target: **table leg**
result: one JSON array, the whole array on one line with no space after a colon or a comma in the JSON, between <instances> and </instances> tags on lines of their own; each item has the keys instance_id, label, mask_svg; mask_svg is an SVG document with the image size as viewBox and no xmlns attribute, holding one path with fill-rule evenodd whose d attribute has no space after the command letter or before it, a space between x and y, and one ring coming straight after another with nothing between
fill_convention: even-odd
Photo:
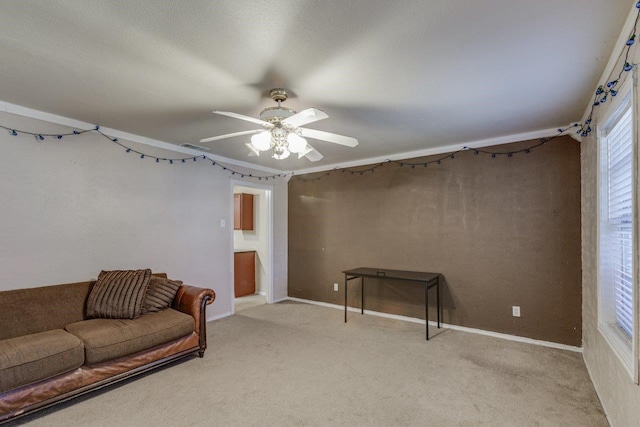
<instances>
[{"instance_id":1,"label":"table leg","mask_svg":"<svg viewBox=\"0 0 640 427\"><path fill-rule=\"evenodd\" d=\"M441 312L440 314L441 309L440 304L440 280L438 277L436 286L437 292L437 324L438 328L441 328L440 322L441 316Z\"/></svg>"},{"instance_id":2,"label":"table leg","mask_svg":"<svg viewBox=\"0 0 640 427\"><path fill-rule=\"evenodd\" d=\"M425 314L426 334L426 340L429 340L429 334L428 315L428 282L426 282L425 285Z\"/></svg>"},{"instance_id":3,"label":"table leg","mask_svg":"<svg viewBox=\"0 0 640 427\"><path fill-rule=\"evenodd\" d=\"M364 312L364 294L365 286L364 281L365 283L365 279L363 276L361 279L361 313L363 316Z\"/></svg>"},{"instance_id":4,"label":"table leg","mask_svg":"<svg viewBox=\"0 0 640 427\"><path fill-rule=\"evenodd\" d=\"M344 290L344 295L345 313L345 323L347 323L347 285L348 283L347 276L345 273Z\"/></svg>"}]
</instances>

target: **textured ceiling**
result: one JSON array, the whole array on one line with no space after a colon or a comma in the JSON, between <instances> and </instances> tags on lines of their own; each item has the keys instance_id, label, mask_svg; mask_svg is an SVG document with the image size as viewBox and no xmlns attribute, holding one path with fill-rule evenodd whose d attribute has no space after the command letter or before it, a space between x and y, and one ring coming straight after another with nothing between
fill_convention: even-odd
<instances>
[{"instance_id":1,"label":"textured ceiling","mask_svg":"<svg viewBox=\"0 0 640 427\"><path fill-rule=\"evenodd\" d=\"M324 110L330 117L306 127L353 136L361 142L356 148L309 140L325 157L318 163L292 157L281 162L264 154L259 158L247 156L246 136L206 144L214 154L281 170L297 170L401 153L559 127L580 119L604 69L625 20L635 1L622 0L483 0L429 0L407 1L369 0L335 1L271 0L262 2L241 0L203 0L183 1L9 0L0 2L0 100L172 143L197 143L202 138L255 128L251 123L212 114L211 110L226 110L257 117L262 108L275 104L266 95L272 87L285 87L296 95L283 105L299 110L312 106Z\"/></svg>"}]
</instances>

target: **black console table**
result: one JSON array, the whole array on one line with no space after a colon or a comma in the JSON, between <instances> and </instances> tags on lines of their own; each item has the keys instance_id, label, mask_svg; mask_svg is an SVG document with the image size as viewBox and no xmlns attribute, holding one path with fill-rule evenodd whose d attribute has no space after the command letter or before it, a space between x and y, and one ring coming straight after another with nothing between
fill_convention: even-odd
<instances>
[{"instance_id":1,"label":"black console table","mask_svg":"<svg viewBox=\"0 0 640 427\"><path fill-rule=\"evenodd\" d=\"M440 328L440 315L441 311L440 304L440 273L422 272L368 268L363 267L355 269L343 271L345 278L344 290L345 294L345 324L347 321L347 286L349 281L357 278L361 278L361 314L364 314L364 292L365 278L388 279L403 281L422 282L425 286L425 312L426 334L426 340L429 340L428 315L428 290L436 286L437 298L437 327Z\"/></svg>"}]
</instances>

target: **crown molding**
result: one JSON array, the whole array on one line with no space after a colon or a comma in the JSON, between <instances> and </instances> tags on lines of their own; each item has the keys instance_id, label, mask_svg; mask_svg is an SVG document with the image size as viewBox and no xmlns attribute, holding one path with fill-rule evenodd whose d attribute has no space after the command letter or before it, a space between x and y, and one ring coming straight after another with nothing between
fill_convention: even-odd
<instances>
[{"instance_id":1,"label":"crown molding","mask_svg":"<svg viewBox=\"0 0 640 427\"><path fill-rule=\"evenodd\" d=\"M259 171L276 174L282 173L281 170L265 167L258 165L191 149L159 140L145 137L111 128L101 126L100 130L104 133L117 138L158 148L171 151L200 157L204 155L208 158L217 162L221 162L227 165L232 165ZM6 102L0 100L0 111L16 115L48 122L78 129L91 129L97 125L37 110Z\"/></svg>"},{"instance_id":2,"label":"crown molding","mask_svg":"<svg viewBox=\"0 0 640 427\"><path fill-rule=\"evenodd\" d=\"M606 81L612 73L626 46L626 42L634 27L635 20L638 13L638 9L636 6L636 1L633 1L631 9L617 39L616 43L603 72L596 84L599 84ZM591 109L592 96L595 91L594 89L591 95L588 103L582 116L580 123L584 123L586 120Z\"/></svg>"},{"instance_id":3,"label":"crown molding","mask_svg":"<svg viewBox=\"0 0 640 427\"><path fill-rule=\"evenodd\" d=\"M458 144L453 144L377 157L302 169L289 172L199 151L162 141L106 127L100 127L101 131L113 137L192 156L204 156L214 161L245 168L269 173L298 175L325 171L340 168L354 167L384 162L388 160L400 160L446 153L459 150L465 147L474 148L479 148L553 136L557 134L557 128L541 130L486 139ZM96 125L6 102L0 100L0 111L16 115L44 121L78 129L91 129ZM292 177L288 175L288 180Z\"/></svg>"},{"instance_id":4,"label":"crown molding","mask_svg":"<svg viewBox=\"0 0 640 427\"><path fill-rule=\"evenodd\" d=\"M403 160L407 159L447 153L464 149L465 148L479 148L510 143L554 136L558 134L558 128L554 128L524 133L516 134L457 144L445 145L436 147L384 156L375 157L353 161L303 169L295 171L295 175L299 175L325 171L334 169L338 169L361 166L384 162L388 160Z\"/></svg>"}]
</instances>

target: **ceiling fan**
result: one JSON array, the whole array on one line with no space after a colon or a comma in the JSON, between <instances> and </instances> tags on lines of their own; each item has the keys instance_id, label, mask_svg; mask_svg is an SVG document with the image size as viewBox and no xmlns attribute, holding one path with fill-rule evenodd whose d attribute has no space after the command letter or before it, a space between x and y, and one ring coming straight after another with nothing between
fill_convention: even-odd
<instances>
[{"instance_id":1,"label":"ceiling fan","mask_svg":"<svg viewBox=\"0 0 640 427\"><path fill-rule=\"evenodd\" d=\"M318 130L302 128L304 125L328 118L327 113L315 108L308 108L298 113L292 109L281 105L288 97L288 92L280 87L270 91L270 97L277 102L277 106L264 109L260 114L259 119L231 112L219 111L213 111L213 113L247 121L260 125L261 129L237 132L203 139L199 143L204 143L244 135L253 135L250 143L244 143L250 150L249 155L259 156L260 152L273 150L273 159L286 159L291 153L298 154L298 158L305 157L314 162L321 160L324 156L307 143L306 138L310 138L338 144L350 147L358 146L358 141L354 138Z\"/></svg>"}]
</instances>

